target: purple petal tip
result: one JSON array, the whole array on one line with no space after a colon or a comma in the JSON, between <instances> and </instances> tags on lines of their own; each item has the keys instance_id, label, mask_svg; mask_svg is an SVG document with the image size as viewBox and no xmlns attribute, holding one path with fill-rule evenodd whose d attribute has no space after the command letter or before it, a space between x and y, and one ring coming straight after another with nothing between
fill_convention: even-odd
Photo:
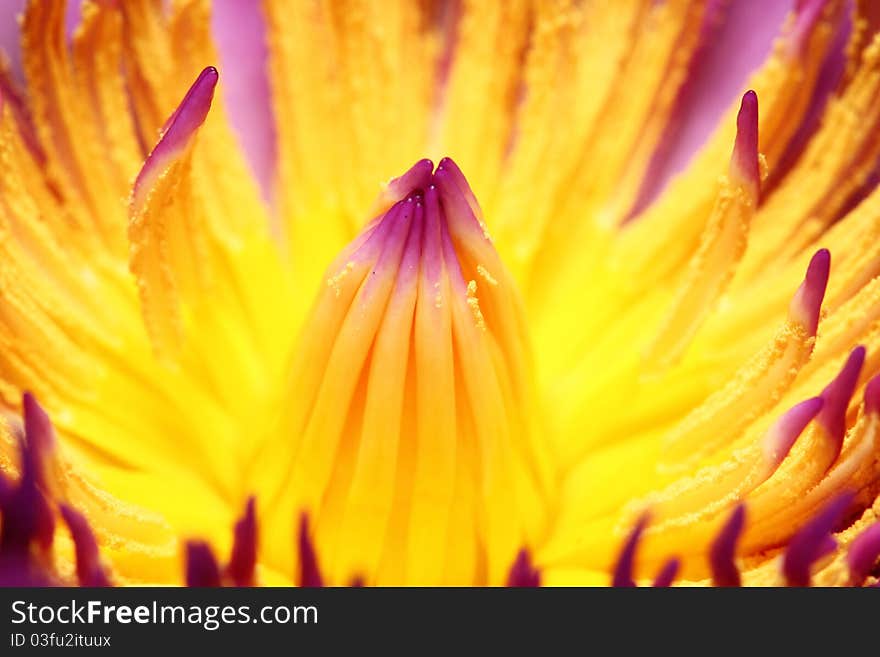
<instances>
[{"instance_id":1,"label":"purple petal tip","mask_svg":"<svg viewBox=\"0 0 880 657\"><path fill-rule=\"evenodd\" d=\"M739 587L741 583L740 573L735 563L736 547L739 538L744 526L745 518L745 508L744 504L739 504L719 532L710 549L709 558L714 586L723 587Z\"/></svg>"},{"instance_id":2,"label":"purple petal tip","mask_svg":"<svg viewBox=\"0 0 880 657\"><path fill-rule=\"evenodd\" d=\"M86 519L82 514L70 507L62 504L60 510L62 516L69 529L74 542L76 559L76 567L79 584L86 587L110 587L110 581L101 565L98 546L93 533Z\"/></svg>"},{"instance_id":3,"label":"purple petal tip","mask_svg":"<svg viewBox=\"0 0 880 657\"><path fill-rule=\"evenodd\" d=\"M810 335L815 335L818 327L821 306L826 290L830 272L831 254L827 249L820 249L813 256L808 266L804 280L794 297L790 309L791 313L795 320L806 328Z\"/></svg>"},{"instance_id":4,"label":"purple petal tip","mask_svg":"<svg viewBox=\"0 0 880 657\"><path fill-rule=\"evenodd\" d=\"M210 66L203 70L189 89L181 102L168 119L162 129L160 139L148 156L135 181L132 194L132 206L135 212L139 210L156 180L169 165L183 152L198 129L204 122L210 109L219 77L216 67Z\"/></svg>"},{"instance_id":5,"label":"purple petal tip","mask_svg":"<svg viewBox=\"0 0 880 657\"><path fill-rule=\"evenodd\" d=\"M612 582L612 586L617 587L635 587L636 585L633 574L636 549L650 518L647 512L642 514L628 536L621 550L613 572Z\"/></svg>"},{"instance_id":6,"label":"purple petal tip","mask_svg":"<svg viewBox=\"0 0 880 657\"><path fill-rule=\"evenodd\" d=\"M750 90L743 97L737 119L737 130L731 165L731 173L745 182L757 200L760 188L760 169L758 159L758 101L756 93Z\"/></svg>"},{"instance_id":7,"label":"purple petal tip","mask_svg":"<svg viewBox=\"0 0 880 657\"><path fill-rule=\"evenodd\" d=\"M831 535L852 503L853 495L847 492L841 494L829 503L795 534L789 543L783 558L782 569L783 575L790 586L809 586L811 578L811 568L814 563L836 548L836 542Z\"/></svg>"},{"instance_id":8,"label":"purple petal tip","mask_svg":"<svg viewBox=\"0 0 880 657\"><path fill-rule=\"evenodd\" d=\"M807 426L821 411L824 405L824 399L820 396L800 402L784 413L768 432L764 442L764 454L769 465L775 469L787 456L795 442Z\"/></svg>"},{"instance_id":9,"label":"purple petal tip","mask_svg":"<svg viewBox=\"0 0 880 657\"><path fill-rule=\"evenodd\" d=\"M671 586L675 579L681 567L681 561L677 558L673 557L666 561L661 569L658 573L653 583L653 588L666 588Z\"/></svg>"},{"instance_id":10,"label":"purple petal tip","mask_svg":"<svg viewBox=\"0 0 880 657\"><path fill-rule=\"evenodd\" d=\"M22 397L23 414L25 433L28 445L35 452L34 456L38 457L47 450L51 449L54 444L54 436L51 421L48 415L30 392L25 392Z\"/></svg>"},{"instance_id":11,"label":"purple petal tip","mask_svg":"<svg viewBox=\"0 0 880 657\"><path fill-rule=\"evenodd\" d=\"M226 573L235 586L253 586L257 551L257 527L255 511L255 499L252 495L247 501L244 514L236 523L234 529L234 539L231 556L226 569Z\"/></svg>"},{"instance_id":12,"label":"purple petal tip","mask_svg":"<svg viewBox=\"0 0 880 657\"><path fill-rule=\"evenodd\" d=\"M386 205L392 205L398 201L402 200L414 190L427 188L430 183L433 169L433 162L429 159L422 159L415 163L411 168L401 175L391 180L387 185L384 196Z\"/></svg>"},{"instance_id":13,"label":"purple petal tip","mask_svg":"<svg viewBox=\"0 0 880 657\"><path fill-rule=\"evenodd\" d=\"M880 375L879 375L872 378L866 385L864 394L865 412L869 414L876 414L880 413Z\"/></svg>"},{"instance_id":14,"label":"purple petal tip","mask_svg":"<svg viewBox=\"0 0 880 657\"><path fill-rule=\"evenodd\" d=\"M539 587L541 584L541 576L540 572L532 563L530 552L524 548L519 551L515 560L509 571L507 582L507 587Z\"/></svg>"},{"instance_id":15,"label":"purple petal tip","mask_svg":"<svg viewBox=\"0 0 880 657\"><path fill-rule=\"evenodd\" d=\"M304 511L300 516L298 537L299 557L299 586L304 587L321 587L324 585L315 549L310 535L309 526L309 515Z\"/></svg>"},{"instance_id":16,"label":"purple petal tip","mask_svg":"<svg viewBox=\"0 0 880 657\"><path fill-rule=\"evenodd\" d=\"M816 420L824 430L826 435L832 444L835 459L841 447L846 430L846 415L849 403L855 389L865 359L866 351L865 347L860 345L853 350L838 375L826 386L821 395L824 400L824 405Z\"/></svg>"},{"instance_id":17,"label":"purple petal tip","mask_svg":"<svg viewBox=\"0 0 880 657\"><path fill-rule=\"evenodd\" d=\"M189 541L186 545L186 582L188 587L219 587L221 583L220 569L211 547L205 541Z\"/></svg>"},{"instance_id":18,"label":"purple petal tip","mask_svg":"<svg viewBox=\"0 0 880 657\"><path fill-rule=\"evenodd\" d=\"M847 554L847 563L850 573L852 584L857 586L862 584L872 572L880 557L880 522L876 522L865 530L854 539Z\"/></svg>"}]
</instances>

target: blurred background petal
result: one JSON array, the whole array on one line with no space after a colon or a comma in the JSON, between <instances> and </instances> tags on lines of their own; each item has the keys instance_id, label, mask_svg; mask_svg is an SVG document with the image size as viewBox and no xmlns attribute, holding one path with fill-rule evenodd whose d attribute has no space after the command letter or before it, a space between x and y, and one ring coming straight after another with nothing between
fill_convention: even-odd
<instances>
[{"instance_id":1,"label":"blurred background petal","mask_svg":"<svg viewBox=\"0 0 880 657\"><path fill-rule=\"evenodd\" d=\"M271 188L274 175L275 155L275 138L266 65L267 52L265 38L265 27L258 3L251 0L227 0L214 3L213 28L221 59L219 66L223 82L222 87L233 125L241 140L250 164L260 184L265 198L271 199Z\"/></svg>"},{"instance_id":2,"label":"blurred background petal","mask_svg":"<svg viewBox=\"0 0 880 657\"><path fill-rule=\"evenodd\" d=\"M633 214L648 204L663 188L672 176L684 169L694 154L709 136L723 113L741 94L748 77L766 58L787 14L794 6L793 0L718 0L726 5L719 25L706 27L714 31L682 90L677 110L665 138L652 163L636 209Z\"/></svg>"}]
</instances>

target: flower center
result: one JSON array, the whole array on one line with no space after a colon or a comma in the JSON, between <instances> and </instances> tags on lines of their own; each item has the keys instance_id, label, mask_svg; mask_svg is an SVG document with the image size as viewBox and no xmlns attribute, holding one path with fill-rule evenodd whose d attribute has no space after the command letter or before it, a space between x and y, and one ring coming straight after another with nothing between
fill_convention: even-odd
<instances>
[{"instance_id":1,"label":"flower center","mask_svg":"<svg viewBox=\"0 0 880 657\"><path fill-rule=\"evenodd\" d=\"M457 583L502 583L518 549L533 542L541 532L548 495L545 457L537 447L530 358L520 299L485 230L475 198L458 167L447 158L435 169L426 159L389 184L379 202L379 214L330 266L297 348L276 445L269 447L258 464L266 516L266 558L289 563L291 519L300 510L314 517L316 547L330 580L340 584L362 575L370 583L434 582Z\"/></svg>"}]
</instances>

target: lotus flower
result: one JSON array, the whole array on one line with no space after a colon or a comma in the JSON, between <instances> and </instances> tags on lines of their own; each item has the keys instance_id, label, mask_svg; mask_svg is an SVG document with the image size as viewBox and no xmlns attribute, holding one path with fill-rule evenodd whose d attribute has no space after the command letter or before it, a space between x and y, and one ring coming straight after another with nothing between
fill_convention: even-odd
<instances>
[{"instance_id":1,"label":"lotus flower","mask_svg":"<svg viewBox=\"0 0 880 657\"><path fill-rule=\"evenodd\" d=\"M374 585L869 585L877 582L880 547L880 239L880 18L874 3L838 0L761 3L763 15L709 0L595 2L387 1L216 3L233 49L217 53L208 0L86 0L68 12L63 1L29 0L20 25L21 50L0 76L0 389L6 420L0 443L0 580L7 584ZM780 32L743 85L746 50L785 13ZM741 89L734 103L715 115L706 108L728 100L721 88Z\"/></svg>"}]
</instances>

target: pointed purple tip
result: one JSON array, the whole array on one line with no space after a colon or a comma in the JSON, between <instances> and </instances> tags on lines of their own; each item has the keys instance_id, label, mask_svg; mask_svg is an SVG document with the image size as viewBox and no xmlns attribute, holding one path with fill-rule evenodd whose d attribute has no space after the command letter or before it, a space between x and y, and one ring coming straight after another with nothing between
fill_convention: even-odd
<instances>
[{"instance_id":1,"label":"pointed purple tip","mask_svg":"<svg viewBox=\"0 0 880 657\"><path fill-rule=\"evenodd\" d=\"M168 119L162 129L159 141L148 156L135 181L132 194L132 206L135 212L139 210L156 180L181 154L188 145L198 129L205 121L211 106L219 76L216 68L210 66L204 69L189 89L181 102Z\"/></svg>"},{"instance_id":2,"label":"pointed purple tip","mask_svg":"<svg viewBox=\"0 0 880 657\"><path fill-rule=\"evenodd\" d=\"M533 564L530 553L526 548L522 548L518 553L516 558L510 569L507 580L506 587L539 587L541 584L541 576L540 572Z\"/></svg>"},{"instance_id":3,"label":"pointed purple tip","mask_svg":"<svg viewBox=\"0 0 880 657\"><path fill-rule=\"evenodd\" d=\"M666 588L671 586L675 579L681 567L681 561L677 558L673 557L666 561L661 569L658 573L653 583L653 588Z\"/></svg>"},{"instance_id":4,"label":"pointed purple tip","mask_svg":"<svg viewBox=\"0 0 880 657\"><path fill-rule=\"evenodd\" d=\"M613 572L612 583L612 587L635 587L636 583L633 575L635 555L641 536L645 529L649 521L649 515L646 511L638 520L626 540L621 550Z\"/></svg>"},{"instance_id":5,"label":"pointed purple tip","mask_svg":"<svg viewBox=\"0 0 880 657\"><path fill-rule=\"evenodd\" d=\"M186 586L191 587L219 587L221 583L220 569L211 547L205 541L188 541L186 545Z\"/></svg>"},{"instance_id":6,"label":"pointed purple tip","mask_svg":"<svg viewBox=\"0 0 880 657\"><path fill-rule=\"evenodd\" d=\"M847 563L851 577L851 583L855 586L860 586L872 572L880 559L880 522L876 522L854 538L847 554Z\"/></svg>"},{"instance_id":7,"label":"pointed purple tip","mask_svg":"<svg viewBox=\"0 0 880 657\"><path fill-rule=\"evenodd\" d=\"M219 80L219 73L215 67L209 66L202 71L188 90L181 102L168 118L160 131L160 135L164 139L173 130L180 136L190 134L204 122L212 102L215 88Z\"/></svg>"},{"instance_id":8,"label":"pointed purple tip","mask_svg":"<svg viewBox=\"0 0 880 657\"><path fill-rule=\"evenodd\" d=\"M745 521L745 508L744 504L738 504L714 540L710 549L709 558L712 575L713 584L718 587L741 587L741 579L739 570L735 563L736 546L743 529Z\"/></svg>"},{"instance_id":9,"label":"pointed purple tip","mask_svg":"<svg viewBox=\"0 0 880 657\"><path fill-rule=\"evenodd\" d=\"M257 526L255 512L255 499L252 495L247 501L244 514L236 523L234 529L234 540L230 559L226 569L227 575L235 586L248 587L254 585L254 578L257 550Z\"/></svg>"},{"instance_id":10,"label":"pointed purple tip","mask_svg":"<svg viewBox=\"0 0 880 657\"><path fill-rule=\"evenodd\" d=\"M22 400L24 424L26 440L30 449L35 450L35 456L43 456L54 447L54 434L50 418L30 392L24 392Z\"/></svg>"},{"instance_id":11,"label":"pointed purple tip","mask_svg":"<svg viewBox=\"0 0 880 657\"><path fill-rule=\"evenodd\" d=\"M804 326L809 335L815 335L817 330L821 307L826 290L830 271L831 255L828 249L823 248L816 252L809 263L804 280L794 296L790 306L790 312L794 320Z\"/></svg>"},{"instance_id":12,"label":"pointed purple tip","mask_svg":"<svg viewBox=\"0 0 880 657\"><path fill-rule=\"evenodd\" d=\"M795 405L781 416L768 432L764 440L763 448L765 457L771 467L775 468L786 458L797 439L808 425L819 413L824 405L824 400L821 396L806 400Z\"/></svg>"},{"instance_id":13,"label":"pointed purple tip","mask_svg":"<svg viewBox=\"0 0 880 657\"><path fill-rule=\"evenodd\" d=\"M731 173L746 182L756 201L760 191L760 170L758 158L759 141L758 124L758 101L757 94L751 90L745 93L742 99L737 118L737 130L731 163Z\"/></svg>"},{"instance_id":14,"label":"pointed purple tip","mask_svg":"<svg viewBox=\"0 0 880 657\"><path fill-rule=\"evenodd\" d=\"M853 350L838 375L826 386L821 395L824 400L824 407L817 417L817 422L824 430L831 444L834 457L832 461L836 458L840 451L846 431L846 415L849 403L855 390L865 357L866 351L865 347L860 345Z\"/></svg>"},{"instance_id":15,"label":"pointed purple tip","mask_svg":"<svg viewBox=\"0 0 880 657\"><path fill-rule=\"evenodd\" d=\"M836 548L836 542L831 535L852 503L854 497L851 493L845 492L836 497L795 534L789 543L783 558L782 572L789 586L809 586L811 578L811 568L814 563L831 552Z\"/></svg>"},{"instance_id":16,"label":"pointed purple tip","mask_svg":"<svg viewBox=\"0 0 880 657\"><path fill-rule=\"evenodd\" d=\"M393 179L387 184L383 196L385 205L389 206L402 200L414 192L427 189L431 182L433 163L430 159L422 159L415 163L411 168L401 175Z\"/></svg>"},{"instance_id":17,"label":"pointed purple tip","mask_svg":"<svg viewBox=\"0 0 880 657\"><path fill-rule=\"evenodd\" d=\"M98 546L93 533L85 517L80 513L67 505L61 504L60 511L62 516L70 531L74 542L77 574L80 586L87 587L107 587L111 585L108 577L101 565Z\"/></svg>"},{"instance_id":18,"label":"pointed purple tip","mask_svg":"<svg viewBox=\"0 0 880 657\"><path fill-rule=\"evenodd\" d=\"M22 400L24 423L24 436L20 442L22 461L22 469L20 481L12 501L14 521L9 521L10 527L18 527L19 538L24 541L36 540L45 548L51 546L54 538L55 518L44 492L48 486L45 469L55 443L51 420L30 392L24 392ZM5 515L4 522L8 521Z\"/></svg>"},{"instance_id":19,"label":"pointed purple tip","mask_svg":"<svg viewBox=\"0 0 880 657\"><path fill-rule=\"evenodd\" d=\"M313 544L309 531L309 517L306 512L302 512L299 521L298 541L299 553L299 586L304 587L324 587L323 578L321 574L316 551Z\"/></svg>"}]
</instances>

